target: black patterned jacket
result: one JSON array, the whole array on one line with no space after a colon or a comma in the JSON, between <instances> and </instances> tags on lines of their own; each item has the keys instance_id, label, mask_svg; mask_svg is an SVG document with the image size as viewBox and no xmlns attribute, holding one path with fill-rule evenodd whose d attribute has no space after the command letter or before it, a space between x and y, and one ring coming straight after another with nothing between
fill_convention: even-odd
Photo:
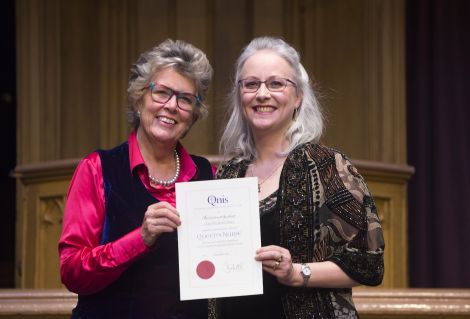
<instances>
[{"instance_id":1,"label":"black patterned jacket","mask_svg":"<svg viewBox=\"0 0 470 319\"><path fill-rule=\"evenodd\" d=\"M280 178L276 210L280 215L280 230L281 245L290 251L294 263L333 261L348 275L359 284L374 286L382 282L384 270L383 257L384 243L382 230L373 199L366 186L364 180L344 154L319 144L307 143L293 150L286 159ZM286 318L358 318L352 298L352 290L348 288L341 289L323 288L297 288L293 287L281 298ZM244 177L250 161L233 158L218 170L217 178L233 178Z\"/></svg>"}]
</instances>

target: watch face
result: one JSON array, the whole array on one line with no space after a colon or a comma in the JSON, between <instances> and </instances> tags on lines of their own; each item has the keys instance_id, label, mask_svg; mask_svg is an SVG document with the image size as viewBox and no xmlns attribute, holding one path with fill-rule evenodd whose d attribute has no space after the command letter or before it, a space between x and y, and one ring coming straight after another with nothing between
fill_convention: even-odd
<instances>
[{"instance_id":1,"label":"watch face","mask_svg":"<svg viewBox=\"0 0 470 319\"><path fill-rule=\"evenodd\" d=\"M311 274L311 270L308 266L304 266L302 269L303 274L306 276L310 276Z\"/></svg>"}]
</instances>

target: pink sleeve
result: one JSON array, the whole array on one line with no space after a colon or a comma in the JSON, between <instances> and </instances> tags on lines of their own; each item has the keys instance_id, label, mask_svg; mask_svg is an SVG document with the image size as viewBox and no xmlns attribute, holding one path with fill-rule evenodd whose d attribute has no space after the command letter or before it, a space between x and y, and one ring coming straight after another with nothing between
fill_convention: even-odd
<instances>
[{"instance_id":1,"label":"pink sleeve","mask_svg":"<svg viewBox=\"0 0 470 319\"><path fill-rule=\"evenodd\" d=\"M62 282L70 291L80 294L88 294L97 292L116 280L128 267L134 261L150 249L144 243L140 234L140 227L129 233L116 241L101 245L100 242L105 214L103 182L100 157L97 153L92 153L80 162L73 176L68 192L64 213L62 234L59 243L60 269Z\"/></svg>"}]
</instances>

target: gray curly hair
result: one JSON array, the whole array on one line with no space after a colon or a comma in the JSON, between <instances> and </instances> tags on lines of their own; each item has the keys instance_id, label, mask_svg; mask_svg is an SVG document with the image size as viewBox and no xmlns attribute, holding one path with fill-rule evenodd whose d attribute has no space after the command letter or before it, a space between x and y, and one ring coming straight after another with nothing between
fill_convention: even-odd
<instances>
[{"instance_id":1,"label":"gray curly hair","mask_svg":"<svg viewBox=\"0 0 470 319\"><path fill-rule=\"evenodd\" d=\"M128 96L128 120L134 128L138 128L140 124L140 119L137 113L137 106L142 100L144 94L144 90L149 84L155 73L167 68L172 68L182 75L192 80L195 84L198 96L201 102L196 108L194 112L194 121L200 118L204 118L208 113L208 106L204 103L212 78L213 70L204 52L192 45L181 40L177 40L167 39L162 43L143 53L131 67L127 90Z\"/></svg>"}]
</instances>

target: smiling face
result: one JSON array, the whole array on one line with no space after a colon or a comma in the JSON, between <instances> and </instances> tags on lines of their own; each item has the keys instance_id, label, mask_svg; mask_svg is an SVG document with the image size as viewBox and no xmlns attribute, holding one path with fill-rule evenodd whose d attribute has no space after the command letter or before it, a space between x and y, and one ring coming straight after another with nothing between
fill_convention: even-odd
<instances>
[{"instance_id":1,"label":"smiling face","mask_svg":"<svg viewBox=\"0 0 470 319\"><path fill-rule=\"evenodd\" d=\"M296 87L289 81L283 91L277 92L272 92L268 90L265 83L262 83L258 90L252 93L244 92L243 88L240 88L240 97L244 115L252 131L255 135L260 134L273 133L284 134L291 125L295 108L299 106L301 102L301 96L297 94ZM287 61L276 53L269 50L260 50L247 59L240 73L240 79L250 79L264 81L276 78L280 78L294 80L294 73L291 67Z\"/></svg>"},{"instance_id":2,"label":"smiling face","mask_svg":"<svg viewBox=\"0 0 470 319\"><path fill-rule=\"evenodd\" d=\"M180 109L177 105L176 96L172 96L168 102L164 103L160 103L156 102L152 99L150 89L146 89L146 91L142 98L142 102L138 105L138 111L140 111L140 124L138 130L138 135L140 135L149 141L158 144L166 144L174 147L180 138L182 138L192 125L194 117L193 112ZM156 73L153 77L151 82L159 84L178 92L196 94L196 89L193 81L177 72L171 68L166 68Z\"/></svg>"}]
</instances>

